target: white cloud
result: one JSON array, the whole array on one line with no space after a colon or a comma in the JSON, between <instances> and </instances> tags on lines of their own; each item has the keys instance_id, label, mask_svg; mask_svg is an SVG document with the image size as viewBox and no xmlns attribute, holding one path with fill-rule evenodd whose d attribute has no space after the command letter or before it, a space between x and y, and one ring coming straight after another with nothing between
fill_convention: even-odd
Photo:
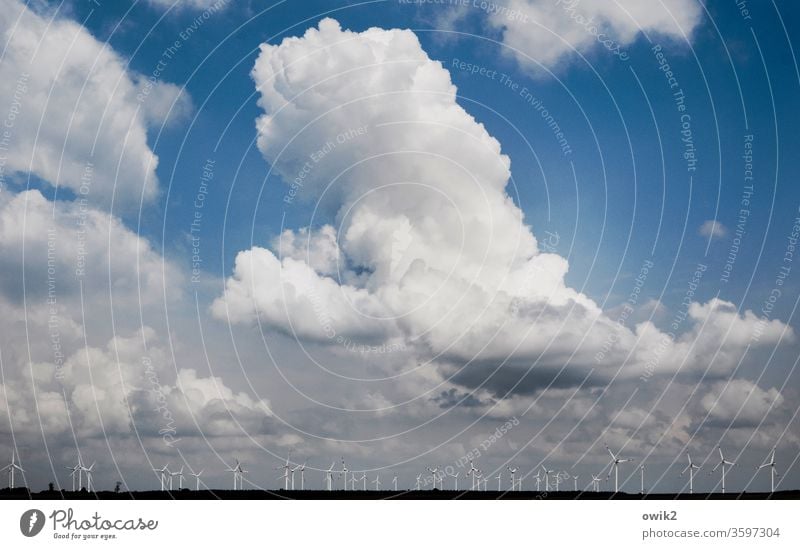
<instances>
[{"instance_id":1,"label":"white cloud","mask_svg":"<svg viewBox=\"0 0 800 549\"><path fill-rule=\"evenodd\" d=\"M13 112L13 119L6 138L8 149L3 170L4 176L13 172L32 173L55 186L67 188L94 202L107 206L115 193L118 207L129 209L156 196L158 189L156 170L159 160L147 144L147 129L165 122L170 108L175 116L183 116L189 107L189 98L172 84L151 81L145 76L127 70L126 61L107 45L96 40L84 27L70 20L36 14L17 0L0 0L0 34L5 45L0 66L0 117Z\"/></svg>"},{"instance_id":2,"label":"white cloud","mask_svg":"<svg viewBox=\"0 0 800 549\"><path fill-rule=\"evenodd\" d=\"M643 2L639 0L509 0L497 2L507 10L494 10L488 17L490 24L501 32L504 44L514 49L509 52L524 66L537 68L539 63L551 69L577 51L584 54L593 50L609 56L626 54L625 47L630 45L641 34L647 34L654 42L664 38L679 41L687 40L702 18L702 8L697 0L662 0L655 2Z\"/></svg>"},{"instance_id":3,"label":"white cloud","mask_svg":"<svg viewBox=\"0 0 800 549\"><path fill-rule=\"evenodd\" d=\"M164 260L147 241L125 227L117 218L80 202L49 201L37 190L14 194L0 193L0 291L5 299L13 303L21 303L24 295L31 304L46 299L50 291L54 292L63 308L76 318L81 318L80 283L86 288L84 306L97 304L100 311L104 310L112 293L117 306L134 308L163 302L165 294L175 299L180 293L182 275L173 263Z\"/></svg>"},{"instance_id":4,"label":"white cloud","mask_svg":"<svg viewBox=\"0 0 800 549\"><path fill-rule=\"evenodd\" d=\"M713 239L717 239L725 237L728 233L727 227L718 221L711 220L707 220L699 227L698 233L702 236L709 237Z\"/></svg>"},{"instance_id":5,"label":"white cloud","mask_svg":"<svg viewBox=\"0 0 800 549\"><path fill-rule=\"evenodd\" d=\"M6 364L6 374L0 388L0 428L4 433L9 425L17 436L39 432L39 419L44 421L43 434L50 437L73 432L79 439L127 435L137 432L145 438L170 434L173 439L190 436L254 436L275 430L267 400L253 398L246 394L233 392L219 377L202 377L193 369L175 370L171 365L169 352L159 345L158 337L152 329L145 328L129 337L117 335L103 347L78 348L68 356L60 369L52 362L37 362L31 365L35 387L21 364Z\"/></svg>"},{"instance_id":6,"label":"white cloud","mask_svg":"<svg viewBox=\"0 0 800 549\"><path fill-rule=\"evenodd\" d=\"M592 384L605 383L613 376L638 377L648 370L655 375L697 375L709 368L709 376L724 376L734 368L748 344L763 345L794 337L781 321L762 322L751 311L740 314L732 304L719 300L688 306L686 324L671 337L646 321L631 329L619 326L588 297L565 285L568 262L558 255L542 252L522 213L506 192L511 166L496 140L455 101L455 89L441 64L428 58L412 31L372 29L359 33L342 30L334 20L326 19L301 38L289 38L276 46L264 44L252 73L261 95L259 103L266 113L257 120L259 149L272 166L298 193L287 193L289 208L317 200L315 214L334 218L338 231L328 224L286 232L273 242L272 250L260 247L240 252L224 295L212 305L215 316L234 322L251 322L257 315L262 324L304 340L333 343L340 334L352 340L404 340L410 361L432 360L459 385L484 387L501 396L508 391L529 392L550 383L572 387L590 375Z\"/></svg>"},{"instance_id":7,"label":"white cloud","mask_svg":"<svg viewBox=\"0 0 800 549\"><path fill-rule=\"evenodd\" d=\"M702 408L711 421L726 428L744 427L753 427L766 420L769 412L779 410L785 399L775 387L765 391L748 380L740 379L717 382L705 393L700 402Z\"/></svg>"}]
</instances>

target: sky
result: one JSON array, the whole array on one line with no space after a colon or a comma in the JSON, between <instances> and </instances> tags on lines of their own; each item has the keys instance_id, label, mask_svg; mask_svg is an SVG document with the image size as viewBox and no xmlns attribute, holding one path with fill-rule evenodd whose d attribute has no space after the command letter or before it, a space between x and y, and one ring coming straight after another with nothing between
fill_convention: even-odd
<instances>
[{"instance_id":1,"label":"sky","mask_svg":"<svg viewBox=\"0 0 800 549\"><path fill-rule=\"evenodd\" d=\"M695 490L718 490L719 447L736 466L728 473L728 487L751 491L769 488L769 475L755 470L776 446L780 488L798 489L798 270L795 247L800 236L798 133L800 72L794 51L800 14L793 2L536 0L334 1L141 0L136 2L0 0L0 311L0 457L17 453L30 487L70 486L66 465L94 462L97 488L154 489L160 484L154 467L201 471L208 487L229 486L225 470L241 459L248 487L274 489L288 452L297 466L307 462L307 485L321 488L331 463L409 488L427 467L441 466L464 479L470 459L491 478L519 466L527 488L541 466L580 476L579 485L608 472L608 447L635 461L620 471L627 490L637 490L642 463L649 491L686 491L687 452L702 466Z\"/></svg>"}]
</instances>

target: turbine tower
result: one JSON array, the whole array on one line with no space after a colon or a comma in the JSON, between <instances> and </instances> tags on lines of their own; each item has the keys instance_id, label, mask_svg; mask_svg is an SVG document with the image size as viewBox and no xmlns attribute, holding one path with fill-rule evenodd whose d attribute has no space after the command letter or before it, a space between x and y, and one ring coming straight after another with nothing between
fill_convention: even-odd
<instances>
[{"instance_id":1,"label":"turbine tower","mask_svg":"<svg viewBox=\"0 0 800 549\"><path fill-rule=\"evenodd\" d=\"M393 485L393 490L396 491L398 490L397 485L397 483L398 479L397 474L394 474L392 481Z\"/></svg>"},{"instance_id":2,"label":"turbine tower","mask_svg":"<svg viewBox=\"0 0 800 549\"><path fill-rule=\"evenodd\" d=\"M180 470L176 472L171 472L170 475L170 489L173 489L173 484L172 479L173 477L177 477L179 481L179 490L183 490L182 484L185 477L183 473L184 469L183 465Z\"/></svg>"},{"instance_id":3,"label":"turbine tower","mask_svg":"<svg viewBox=\"0 0 800 549\"><path fill-rule=\"evenodd\" d=\"M235 491L243 488L243 475L248 472L242 468L242 466L238 459L235 460L236 465L232 468L226 469L226 472L230 472L233 473L233 490Z\"/></svg>"},{"instance_id":4,"label":"turbine tower","mask_svg":"<svg viewBox=\"0 0 800 549\"><path fill-rule=\"evenodd\" d=\"M614 471L615 479L615 493L619 492L618 491L618 478L619 464L633 461L632 459L622 458L614 454L606 444L606 449L612 458L612 462L610 464ZM607 478L611 475L610 469Z\"/></svg>"},{"instance_id":5,"label":"turbine tower","mask_svg":"<svg viewBox=\"0 0 800 549\"><path fill-rule=\"evenodd\" d=\"M594 487L594 490L596 493L599 492L599 488L601 480L601 477L596 476L592 474L592 483Z\"/></svg>"},{"instance_id":6,"label":"turbine tower","mask_svg":"<svg viewBox=\"0 0 800 549\"><path fill-rule=\"evenodd\" d=\"M431 473L433 482L433 488L431 489L436 489L437 485L437 478L439 469L438 466L432 469L430 467L426 467L427 470Z\"/></svg>"},{"instance_id":7,"label":"turbine tower","mask_svg":"<svg viewBox=\"0 0 800 549\"><path fill-rule=\"evenodd\" d=\"M452 477L454 480L454 490L458 492L458 479L460 472L450 473L446 471L445 474L448 476Z\"/></svg>"},{"instance_id":8,"label":"turbine tower","mask_svg":"<svg viewBox=\"0 0 800 549\"><path fill-rule=\"evenodd\" d=\"M643 463L640 467L640 494L644 494L645 493L644 488L644 476L645 466Z\"/></svg>"},{"instance_id":9,"label":"turbine tower","mask_svg":"<svg viewBox=\"0 0 800 549\"><path fill-rule=\"evenodd\" d=\"M154 472L159 473L161 487L161 491L165 490L167 476L170 474L168 468L168 464L163 467L164 468L158 469L153 469Z\"/></svg>"},{"instance_id":10,"label":"turbine tower","mask_svg":"<svg viewBox=\"0 0 800 549\"><path fill-rule=\"evenodd\" d=\"M333 469L335 465L335 461L334 461L326 472L326 486L328 491L332 491L333 487L333 475L334 473Z\"/></svg>"},{"instance_id":11,"label":"turbine tower","mask_svg":"<svg viewBox=\"0 0 800 549\"><path fill-rule=\"evenodd\" d=\"M560 491L559 488L560 483L563 478L562 474L564 473L560 472L557 472L554 477L555 483L555 491L558 492Z\"/></svg>"},{"instance_id":12,"label":"turbine tower","mask_svg":"<svg viewBox=\"0 0 800 549\"><path fill-rule=\"evenodd\" d=\"M79 463L72 467L65 467L66 470L70 471L70 475L72 482L72 491L75 492L76 490L76 479L78 479L78 490L80 490L80 486L82 482L82 471L81 467L80 458L79 459Z\"/></svg>"},{"instance_id":13,"label":"turbine tower","mask_svg":"<svg viewBox=\"0 0 800 549\"><path fill-rule=\"evenodd\" d=\"M243 480L244 474L248 473L248 471L243 469L241 464L237 459L237 464L236 469L238 474L239 484L239 489L243 491Z\"/></svg>"},{"instance_id":14,"label":"turbine tower","mask_svg":"<svg viewBox=\"0 0 800 549\"><path fill-rule=\"evenodd\" d=\"M475 477L477 478L477 490L481 492L481 485L484 483L483 474L482 470L478 469L477 469L475 473Z\"/></svg>"},{"instance_id":15,"label":"turbine tower","mask_svg":"<svg viewBox=\"0 0 800 549\"><path fill-rule=\"evenodd\" d=\"M776 449L774 446L769 459L770 460L757 467L757 471L765 467L770 467L771 481L771 493L774 493L775 487L775 477L780 475L776 471L776 463L775 459Z\"/></svg>"},{"instance_id":16,"label":"turbine tower","mask_svg":"<svg viewBox=\"0 0 800 549\"><path fill-rule=\"evenodd\" d=\"M343 456L342 458L342 474L344 481L344 489L346 492L347 488L347 479L348 467L347 469Z\"/></svg>"},{"instance_id":17,"label":"turbine tower","mask_svg":"<svg viewBox=\"0 0 800 549\"><path fill-rule=\"evenodd\" d=\"M97 462L93 462L91 466L87 468L88 467L81 466L81 470L85 473L87 481L87 491L90 492L93 490L93 483L92 478L93 468Z\"/></svg>"},{"instance_id":18,"label":"turbine tower","mask_svg":"<svg viewBox=\"0 0 800 549\"><path fill-rule=\"evenodd\" d=\"M24 471L19 464L16 463L15 454L12 450L12 456L10 464L6 466L2 469L0 471L6 471L7 469L9 480L9 488L13 490L15 487L15 471L19 471L20 473L24 473Z\"/></svg>"},{"instance_id":19,"label":"turbine tower","mask_svg":"<svg viewBox=\"0 0 800 549\"><path fill-rule=\"evenodd\" d=\"M196 491L200 491L200 476L202 475L203 471L202 469L201 471L200 471L196 473L189 473L189 475L195 477L196 479Z\"/></svg>"},{"instance_id":20,"label":"turbine tower","mask_svg":"<svg viewBox=\"0 0 800 549\"><path fill-rule=\"evenodd\" d=\"M517 483L521 484L521 479L517 480L516 475L519 469L517 468L511 468L510 466L506 466L510 474L511 480L511 490L513 491L517 489ZM521 485L518 489L521 490Z\"/></svg>"},{"instance_id":21,"label":"turbine tower","mask_svg":"<svg viewBox=\"0 0 800 549\"><path fill-rule=\"evenodd\" d=\"M693 474L694 470L698 470L702 467L693 463L691 459L690 455L687 451L687 456L688 464L686 468L681 472L681 477L689 470L689 484L690 494L693 494Z\"/></svg>"},{"instance_id":22,"label":"turbine tower","mask_svg":"<svg viewBox=\"0 0 800 549\"><path fill-rule=\"evenodd\" d=\"M375 491L378 491L380 488L381 484L379 475L376 475L376 477L374 481L371 482L374 484L375 484Z\"/></svg>"},{"instance_id":23,"label":"turbine tower","mask_svg":"<svg viewBox=\"0 0 800 549\"><path fill-rule=\"evenodd\" d=\"M294 472L291 468L290 463L291 450L289 450L284 466L276 467L275 469L279 470L283 469L283 473L278 478L284 477L284 490L289 490L289 473L291 469L293 477L293 472Z\"/></svg>"},{"instance_id":24,"label":"turbine tower","mask_svg":"<svg viewBox=\"0 0 800 549\"><path fill-rule=\"evenodd\" d=\"M542 473L544 473L545 487L545 491L549 493L549 475L555 472L552 470L548 470L546 467L542 466Z\"/></svg>"},{"instance_id":25,"label":"turbine tower","mask_svg":"<svg viewBox=\"0 0 800 549\"><path fill-rule=\"evenodd\" d=\"M537 492L540 491L541 473L538 471L537 470L536 476L531 478L535 479L536 483L536 490ZM531 473L533 472L532 470Z\"/></svg>"},{"instance_id":26,"label":"turbine tower","mask_svg":"<svg viewBox=\"0 0 800 549\"><path fill-rule=\"evenodd\" d=\"M736 463L725 460L720 446L718 446L719 456L720 454L720 460L717 464L712 470L710 474L717 470L719 468L721 468L721 486L722 494L725 494L725 480L726 466L734 466Z\"/></svg>"},{"instance_id":27,"label":"turbine tower","mask_svg":"<svg viewBox=\"0 0 800 549\"><path fill-rule=\"evenodd\" d=\"M300 474L300 490L304 490L304 472L306 465L307 461L303 463L303 465L299 468Z\"/></svg>"},{"instance_id":28,"label":"turbine tower","mask_svg":"<svg viewBox=\"0 0 800 549\"><path fill-rule=\"evenodd\" d=\"M466 476L471 476L472 478L472 488L473 492L476 488L476 474L478 471L478 469L474 467L473 461L470 458L470 468L465 475Z\"/></svg>"},{"instance_id":29,"label":"turbine tower","mask_svg":"<svg viewBox=\"0 0 800 549\"><path fill-rule=\"evenodd\" d=\"M497 491L500 492L501 490L502 475L502 471L500 471L495 478L497 479L498 483L497 487Z\"/></svg>"}]
</instances>

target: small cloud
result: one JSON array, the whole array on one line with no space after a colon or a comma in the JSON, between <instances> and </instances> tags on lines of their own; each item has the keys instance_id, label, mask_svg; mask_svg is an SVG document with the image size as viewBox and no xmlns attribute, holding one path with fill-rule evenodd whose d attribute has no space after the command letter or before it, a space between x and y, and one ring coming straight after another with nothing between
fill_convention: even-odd
<instances>
[{"instance_id":1,"label":"small cloud","mask_svg":"<svg viewBox=\"0 0 800 549\"><path fill-rule=\"evenodd\" d=\"M702 236L713 238L722 238L728 235L728 229L720 222L712 220L707 220L699 227L698 233Z\"/></svg>"}]
</instances>

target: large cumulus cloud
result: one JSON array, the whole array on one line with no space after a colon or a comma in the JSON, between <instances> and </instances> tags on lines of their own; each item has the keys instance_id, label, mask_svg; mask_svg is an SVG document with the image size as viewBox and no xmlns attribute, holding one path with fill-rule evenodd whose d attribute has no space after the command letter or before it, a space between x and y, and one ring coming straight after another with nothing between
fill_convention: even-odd
<instances>
[{"instance_id":1,"label":"large cumulus cloud","mask_svg":"<svg viewBox=\"0 0 800 549\"><path fill-rule=\"evenodd\" d=\"M723 377L731 373L747 348L793 338L791 330L779 321L763 323L752 312L739 313L732 304L719 300L688 305L685 330L669 335L647 320L630 329L617 325L593 300L564 283L569 264L563 257L540 250L536 238L509 194L510 162L497 141L456 100L456 90L444 66L428 57L411 31L372 29L359 33L342 30L337 22L326 18L300 38L288 38L278 45L265 44L252 72L265 113L257 120L259 150L290 186L285 203L292 208L304 201L316 207L308 227L286 231L268 247L254 247L239 254L224 294L211 308L218 317L245 323L257 318L265 325L306 340L335 342L335 335L368 342L404 340L413 361L430 361L455 382L470 387L484 386L500 396L510 391L530 392L547 385L568 386L655 374Z\"/></svg>"}]
</instances>

